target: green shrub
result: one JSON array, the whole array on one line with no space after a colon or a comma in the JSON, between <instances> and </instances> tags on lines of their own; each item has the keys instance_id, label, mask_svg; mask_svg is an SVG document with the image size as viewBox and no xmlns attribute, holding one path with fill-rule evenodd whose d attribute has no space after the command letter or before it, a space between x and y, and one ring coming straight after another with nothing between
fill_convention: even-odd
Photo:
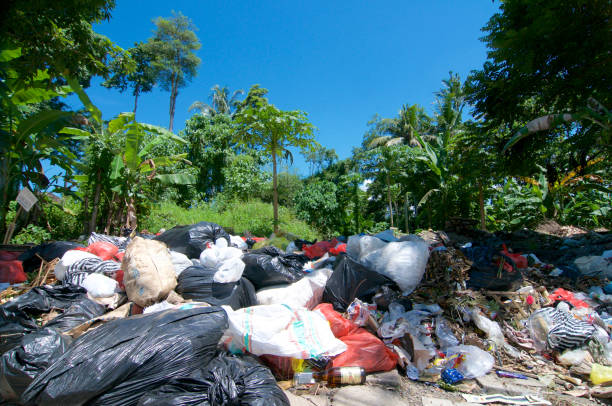
<instances>
[{"instance_id":1,"label":"green shrub","mask_svg":"<svg viewBox=\"0 0 612 406\"><path fill-rule=\"evenodd\" d=\"M28 244L26 243L40 244L51 239L51 234L45 229L36 225L28 224L27 227L21 229L18 234L14 236L11 240L11 244Z\"/></svg>"},{"instance_id":2,"label":"green shrub","mask_svg":"<svg viewBox=\"0 0 612 406\"><path fill-rule=\"evenodd\" d=\"M222 209L213 203L209 204L203 203L199 206L186 209L180 207L172 203L163 203L153 206L149 216L141 220L140 229L152 232L158 232L161 228L169 229L176 225L193 224L200 221L210 221L231 229L238 234L243 234L248 231L255 236L269 236L273 231L273 210L272 205L256 200L245 202L233 201L224 203ZM314 229L304 222L297 219L289 209L279 206L280 229L305 239L317 239L321 236Z\"/></svg>"}]
</instances>

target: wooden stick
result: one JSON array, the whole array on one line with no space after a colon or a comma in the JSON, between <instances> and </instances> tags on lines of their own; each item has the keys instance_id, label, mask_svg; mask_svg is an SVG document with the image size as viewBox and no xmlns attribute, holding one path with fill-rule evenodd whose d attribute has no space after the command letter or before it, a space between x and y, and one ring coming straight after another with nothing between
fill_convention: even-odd
<instances>
[{"instance_id":1,"label":"wooden stick","mask_svg":"<svg viewBox=\"0 0 612 406\"><path fill-rule=\"evenodd\" d=\"M3 244L8 244L13 235L16 224L16 222L18 218L21 213L22 209L21 205L18 205L18 209L17 209L15 217L9 226L6 232L3 242Z\"/></svg>"}]
</instances>

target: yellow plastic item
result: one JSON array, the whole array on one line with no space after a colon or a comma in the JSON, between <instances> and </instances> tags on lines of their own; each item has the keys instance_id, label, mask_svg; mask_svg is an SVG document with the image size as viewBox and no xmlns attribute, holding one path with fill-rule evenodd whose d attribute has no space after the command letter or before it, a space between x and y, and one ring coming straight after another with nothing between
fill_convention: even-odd
<instances>
[{"instance_id":1,"label":"yellow plastic item","mask_svg":"<svg viewBox=\"0 0 612 406\"><path fill-rule=\"evenodd\" d=\"M604 366L599 364L594 363L591 370L590 377L593 384L597 385L612 382L612 367Z\"/></svg>"},{"instance_id":2,"label":"yellow plastic item","mask_svg":"<svg viewBox=\"0 0 612 406\"><path fill-rule=\"evenodd\" d=\"M294 372L295 373L299 373L304 371L304 360L302 359L298 359L292 358L291 363L292 361L292 368Z\"/></svg>"}]
</instances>

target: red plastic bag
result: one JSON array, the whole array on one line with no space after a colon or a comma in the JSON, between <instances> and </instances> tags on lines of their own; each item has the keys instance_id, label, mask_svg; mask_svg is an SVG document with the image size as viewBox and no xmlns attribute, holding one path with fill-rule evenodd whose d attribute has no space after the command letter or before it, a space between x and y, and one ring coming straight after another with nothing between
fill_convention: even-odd
<instances>
[{"instance_id":1,"label":"red plastic bag","mask_svg":"<svg viewBox=\"0 0 612 406\"><path fill-rule=\"evenodd\" d=\"M334 358L329 366L330 367L356 366L364 368L367 373L382 371L388 371L394 368L397 364L398 356L391 350L378 338L363 328L359 328L358 330L344 337L339 337L347 346L347 350Z\"/></svg>"},{"instance_id":2,"label":"red plastic bag","mask_svg":"<svg viewBox=\"0 0 612 406\"><path fill-rule=\"evenodd\" d=\"M337 246L338 242L335 238L331 241L320 241L314 244L310 245L304 245L302 249L304 253L308 258L312 259L321 257L331 249Z\"/></svg>"},{"instance_id":3,"label":"red plastic bag","mask_svg":"<svg viewBox=\"0 0 612 406\"><path fill-rule=\"evenodd\" d=\"M329 251L330 254L336 256L340 254L341 253L346 253L346 248L347 244L346 243L342 243L331 249Z\"/></svg>"},{"instance_id":4,"label":"red plastic bag","mask_svg":"<svg viewBox=\"0 0 612 406\"><path fill-rule=\"evenodd\" d=\"M27 281L27 276L23 269L22 262L17 260L11 260L7 261L0 261L0 283L21 283Z\"/></svg>"},{"instance_id":5,"label":"red plastic bag","mask_svg":"<svg viewBox=\"0 0 612 406\"><path fill-rule=\"evenodd\" d=\"M111 243L104 241L98 241L91 244L87 247L86 251L98 256L103 260L111 260L118 252L118 247Z\"/></svg>"},{"instance_id":6,"label":"red plastic bag","mask_svg":"<svg viewBox=\"0 0 612 406\"><path fill-rule=\"evenodd\" d=\"M515 263L517 268L519 269L523 269L528 267L528 261L526 257L524 257L519 253L510 253L507 248L505 244L502 245L503 251L502 249L501 253L512 259Z\"/></svg>"},{"instance_id":7,"label":"red plastic bag","mask_svg":"<svg viewBox=\"0 0 612 406\"><path fill-rule=\"evenodd\" d=\"M356 324L349 320L345 318L339 313L333 310L333 305L329 303L322 303L318 305L312 310L321 312L328 321L330 325L332 332L336 338L340 338L349 334L355 331L359 328Z\"/></svg>"},{"instance_id":8,"label":"red plastic bag","mask_svg":"<svg viewBox=\"0 0 612 406\"><path fill-rule=\"evenodd\" d=\"M117 253L113 259L119 262L122 262L125 252L121 252Z\"/></svg>"},{"instance_id":9,"label":"red plastic bag","mask_svg":"<svg viewBox=\"0 0 612 406\"><path fill-rule=\"evenodd\" d=\"M566 301L578 308L584 307L585 308L591 307L585 302L581 300L575 298L574 293L566 290L562 288L558 288L549 295L549 299L556 301Z\"/></svg>"}]
</instances>

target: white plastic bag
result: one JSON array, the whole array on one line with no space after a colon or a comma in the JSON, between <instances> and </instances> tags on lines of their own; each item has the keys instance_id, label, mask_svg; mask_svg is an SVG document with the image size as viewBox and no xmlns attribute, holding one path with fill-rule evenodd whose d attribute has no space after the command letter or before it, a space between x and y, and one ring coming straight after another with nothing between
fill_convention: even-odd
<instances>
[{"instance_id":1,"label":"white plastic bag","mask_svg":"<svg viewBox=\"0 0 612 406\"><path fill-rule=\"evenodd\" d=\"M200 256L200 261L203 266L212 267L210 268L218 269L222 263L233 258L239 258L244 254L240 249L232 247L218 247L215 245L203 251ZM220 239L216 241L223 241L226 239Z\"/></svg>"},{"instance_id":2,"label":"white plastic bag","mask_svg":"<svg viewBox=\"0 0 612 406\"><path fill-rule=\"evenodd\" d=\"M321 302L324 289L327 282L333 271L331 269L323 268L312 272L300 280L292 284L280 285L262 289L257 292L257 296L258 304L262 305L281 304L285 304L293 308L298 308L302 307L312 309Z\"/></svg>"},{"instance_id":3,"label":"white plastic bag","mask_svg":"<svg viewBox=\"0 0 612 406\"><path fill-rule=\"evenodd\" d=\"M185 255L181 253L171 250L170 253L172 263L177 277L181 274L182 271L189 267L193 265L190 259Z\"/></svg>"},{"instance_id":4,"label":"white plastic bag","mask_svg":"<svg viewBox=\"0 0 612 406\"><path fill-rule=\"evenodd\" d=\"M383 249L376 253L376 258L370 258L375 254L371 254L367 261L373 263L373 270L386 276L396 282L404 294L409 294L418 286L424 274L429 256L428 244L424 240L416 241L392 242L387 244Z\"/></svg>"},{"instance_id":5,"label":"white plastic bag","mask_svg":"<svg viewBox=\"0 0 612 406\"><path fill-rule=\"evenodd\" d=\"M476 309L472 309L470 316L472 320L480 330L486 333L489 340L493 342L498 348L502 348L504 344L505 340L504 335L498 323L487 318L480 310Z\"/></svg>"},{"instance_id":6,"label":"white plastic bag","mask_svg":"<svg viewBox=\"0 0 612 406\"><path fill-rule=\"evenodd\" d=\"M245 267L245 263L238 257L233 257L223 261L219 266L217 270L213 277L213 281L220 283L230 283L237 282L242 276Z\"/></svg>"},{"instance_id":7,"label":"white plastic bag","mask_svg":"<svg viewBox=\"0 0 612 406\"><path fill-rule=\"evenodd\" d=\"M66 272L69 266L80 260L87 258L98 258L97 256L91 253L83 251L77 250L70 250L66 251L60 260L55 266L54 271L55 276L57 280L62 281L64 280Z\"/></svg>"},{"instance_id":8,"label":"white plastic bag","mask_svg":"<svg viewBox=\"0 0 612 406\"><path fill-rule=\"evenodd\" d=\"M347 255L356 260L361 262L362 258L374 251L385 247L387 243L375 237L365 235L363 236L355 235L349 237L347 244Z\"/></svg>"},{"instance_id":9,"label":"white plastic bag","mask_svg":"<svg viewBox=\"0 0 612 406\"><path fill-rule=\"evenodd\" d=\"M493 356L487 352L475 346L469 345L457 345L459 346L449 347L446 351L446 359L456 354L461 355L464 359L455 367L466 379L471 379L486 375L492 368L495 361Z\"/></svg>"},{"instance_id":10,"label":"white plastic bag","mask_svg":"<svg viewBox=\"0 0 612 406\"><path fill-rule=\"evenodd\" d=\"M304 309L293 309L285 305L260 305L241 309L234 311L229 306L223 306L228 315L229 327L222 341L232 353L247 351L256 355L262 355L267 354L302 359L317 358L323 356L333 356L344 352L347 348L346 344L334 337L328 322L321 313Z\"/></svg>"},{"instance_id":11,"label":"white plastic bag","mask_svg":"<svg viewBox=\"0 0 612 406\"><path fill-rule=\"evenodd\" d=\"M91 296L95 298L101 298L110 297L114 295L118 290L118 283L117 281L102 274L96 273L92 273L87 275L81 284L82 287L86 289Z\"/></svg>"},{"instance_id":12,"label":"white plastic bag","mask_svg":"<svg viewBox=\"0 0 612 406\"><path fill-rule=\"evenodd\" d=\"M231 244L237 246L235 247L241 250L247 250L248 246L244 240L239 236L234 235L230 235L230 242Z\"/></svg>"}]
</instances>

